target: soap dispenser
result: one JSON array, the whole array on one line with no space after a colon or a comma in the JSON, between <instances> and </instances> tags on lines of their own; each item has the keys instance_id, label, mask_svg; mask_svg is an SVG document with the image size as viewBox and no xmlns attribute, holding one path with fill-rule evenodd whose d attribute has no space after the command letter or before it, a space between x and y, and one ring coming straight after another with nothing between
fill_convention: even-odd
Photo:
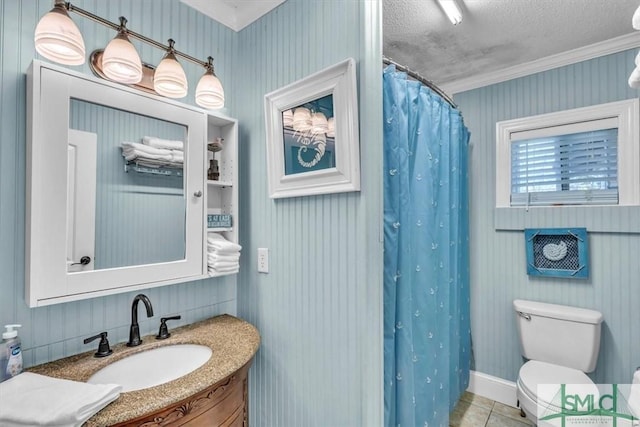
<instances>
[{"instance_id":1,"label":"soap dispenser","mask_svg":"<svg viewBox=\"0 0 640 427\"><path fill-rule=\"evenodd\" d=\"M3 340L0 349L0 382L9 379L22 372L23 364L20 338L19 340L17 329L22 325L14 324L9 325L5 325L6 330L2 335Z\"/></svg>"}]
</instances>

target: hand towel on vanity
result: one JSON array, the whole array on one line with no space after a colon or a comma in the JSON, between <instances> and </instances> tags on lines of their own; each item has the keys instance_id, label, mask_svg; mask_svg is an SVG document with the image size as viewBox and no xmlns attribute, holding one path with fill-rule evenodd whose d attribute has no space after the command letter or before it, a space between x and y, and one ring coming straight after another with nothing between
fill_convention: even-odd
<instances>
[{"instance_id":1,"label":"hand towel on vanity","mask_svg":"<svg viewBox=\"0 0 640 427\"><path fill-rule=\"evenodd\" d=\"M157 148L184 151L184 142L177 140L167 140L155 137L147 136L143 136L142 143L149 146Z\"/></svg>"},{"instance_id":2,"label":"hand towel on vanity","mask_svg":"<svg viewBox=\"0 0 640 427\"><path fill-rule=\"evenodd\" d=\"M88 419L110 403L118 398L122 387L114 384L91 384L54 378L28 372L24 372L0 384L0 425L4 427L47 426L80 426Z\"/></svg>"}]
</instances>

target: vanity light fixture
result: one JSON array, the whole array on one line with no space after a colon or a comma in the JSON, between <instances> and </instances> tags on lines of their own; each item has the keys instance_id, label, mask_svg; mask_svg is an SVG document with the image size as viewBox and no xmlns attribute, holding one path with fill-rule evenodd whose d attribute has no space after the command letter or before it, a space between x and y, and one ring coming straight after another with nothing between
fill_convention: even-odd
<instances>
[{"instance_id":1,"label":"vanity light fixture","mask_svg":"<svg viewBox=\"0 0 640 427\"><path fill-rule=\"evenodd\" d=\"M173 98L182 98L188 93L188 84L184 70L178 61L178 57L199 65L207 70L198 83L196 94L196 101L202 108L224 108L224 90L213 69L213 61L211 57L205 62L177 50L173 47L175 42L170 39L168 46L126 28L126 18L120 17L120 24L114 23L62 0L54 0L54 8L42 17L36 27L34 36L36 51L49 60L66 65L82 65L85 60L85 48L82 34L67 12L72 12L117 31L117 35L107 46L104 51L96 50L91 57L100 58L96 53L101 53L100 75L116 82L128 84L137 84L143 77L143 66L137 51L129 39L135 39L167 52L154 72L154 89L158 94ZM148 86L140 84L143 89Z\"/></svg>"},{"instance_id":2,"label":"vanity light fixture","mask_svg":"<svg viewBox=\"0 0 640 427\"><path fill-rule=\"evenodd\" d=\"M188 89L188 83L183 68L176 59L173 39L168 39L169 47L167 52L156 69L154 75L154 90L161 95L172 98L181 98L187 95Z\"/></svg>"},{"instance_id":3,"label":"vanity light fixture","mask_svg":"<svg viewBox=\"0 0 640 427\"><path fill-rule=\"evenodd\" d=\"M80 65L84 63L85 49L83 38L78 28L68 14L64 0L55 0L53 9L43 16L38 23L35 30L34 38L36 51L46 58L59 63L67 65Z\"/></svg>"},{"instance_id":4,"label":"vanity light fixture","mask_svg":"<svg viewBox=\"0 0 640 427\"><path fill-rule=\"evenodd\" d=\"M462 22L462 13L460 8L456 1L457 0L438 0L443 10L453 25L456 25Z\"/></svg>"},{"instance_id":5,"label":"vanity light fixture","mask_svg":"<svg viewBox=\"0 0 640 427\"><path fill-rule=\"evenodd\" d=\"M117 34L106 47L102 56L102 70L106 76L115 81L128 84L132 84L140 82L143 76L141 60L135 48L127 36L126 22L126 18L120 16L120 26Z\"/></svg>"},{"instance_id":6,"label":"vanity light fixture","mask_svg":"<svg viewBox=\"0 0 640 427\"><path fill-rule=\"evenodd\" d=\"M208 62L205 73L201 78L196 88L196 103L205 108L210 108L214 109L223 107L225 99L224 96L224 91L220 81L215 74L212 57L208 57Z\"/></svg>"}]
</instances>

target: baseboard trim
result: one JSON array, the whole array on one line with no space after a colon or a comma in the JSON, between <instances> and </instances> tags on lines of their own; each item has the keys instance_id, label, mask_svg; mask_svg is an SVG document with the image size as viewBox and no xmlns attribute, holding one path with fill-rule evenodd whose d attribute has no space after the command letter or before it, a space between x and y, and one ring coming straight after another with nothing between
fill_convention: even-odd
<instances>
[{"instance_id":1,"label":"baseboard trim","mask_svg":"<svg viewBox=\"0 0 640 427\"><path fill-rule=\"evenodd\" d=\"M513 407L517 407L516 386L514 382L509 381L490 375L475 371L470 371L470 382L467 391Z\"/></svg>"}]
</instances>

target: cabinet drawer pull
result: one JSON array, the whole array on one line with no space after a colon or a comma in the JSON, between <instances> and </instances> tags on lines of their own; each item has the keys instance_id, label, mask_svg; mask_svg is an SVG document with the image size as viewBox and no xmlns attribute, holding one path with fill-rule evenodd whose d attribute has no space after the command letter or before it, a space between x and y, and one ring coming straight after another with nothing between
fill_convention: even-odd
<instances>
[{"instance_id":1,"label":"cabinet drawer pull","mask_svg":"<svg viewBox=\"0 0 640 427\"><path fill-rule=\"evenodd\" d=\"M194 196L200 198L198 197L202 197L203 194L202 191L198 191L194 193Z\"/></svg>"}]
</instances>

